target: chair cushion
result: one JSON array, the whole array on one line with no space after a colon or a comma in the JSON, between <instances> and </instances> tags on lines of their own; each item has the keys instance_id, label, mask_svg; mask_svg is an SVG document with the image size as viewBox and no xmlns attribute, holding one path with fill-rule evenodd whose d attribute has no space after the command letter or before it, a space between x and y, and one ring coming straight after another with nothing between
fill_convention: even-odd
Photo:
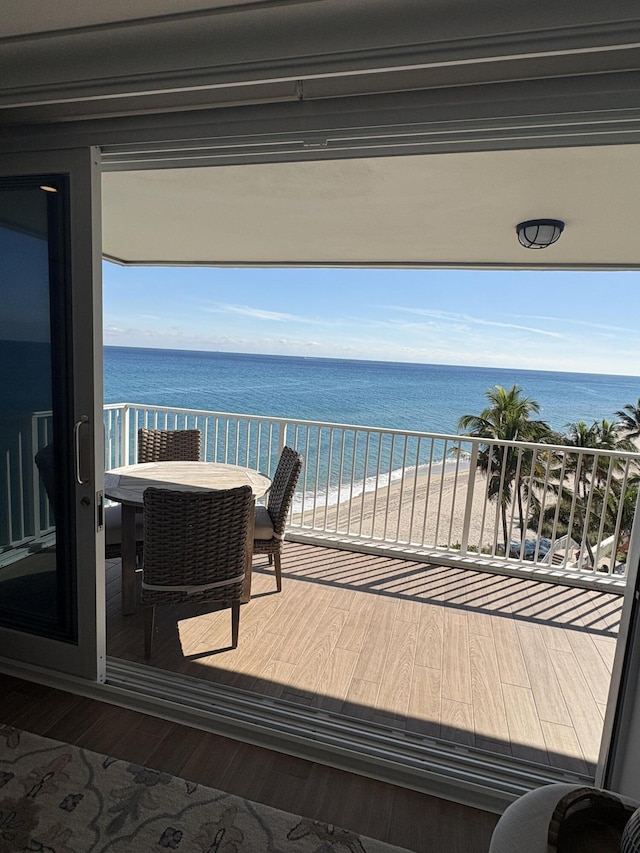
<instances>
[{"instance_id":1,"label":"chair cushion","mask_svg":"<svg viewBox=\"0 0 640 853\"><path fill-rule=\"evenodd\" d=\"M268 511L265 506L260 505L255 507L254 528L254 539L263 540L269 540L273 538L274 532L272 521Z\"/></svg>"},{"instance_id":2,"label":"chair cushion","mask_svg":"<svg viewBox=\"0 0 640 853\"><path fill-rule=\"evenodd\" d=\"M122 507L120 503L114 505L105 507L105 545L108 546L120 544L122 541L122 534L121 530L122 526ZM141 541L143 538L143 514L140 512L136 512L136 541Z\"/></svg>"}]
</instances>

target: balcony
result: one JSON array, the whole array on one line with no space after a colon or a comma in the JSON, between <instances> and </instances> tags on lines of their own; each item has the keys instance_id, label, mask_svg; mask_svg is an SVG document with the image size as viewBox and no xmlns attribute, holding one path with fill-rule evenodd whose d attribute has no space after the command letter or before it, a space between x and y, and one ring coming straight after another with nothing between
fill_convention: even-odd
<instances>
[{"instance_id":1,"label":"balcony","mask_svg":"<svg viewBox=\"0 0 640 853\"><path fill-rule=\"evenodd\" d=\"M195 608L160 608L153 667L239 690L419 739L437 739L591 777L597 760L627 573L624 554L634 521L627 502L619 500L637 472L638 454L518 443L483 442L474 438L123 404L105 406L106 469L136 461L137 428L200 428L204 460L246 465L272 475L284 443L298 448L306 459L289 520L288 542L283 559L283 593L276 595L273 574L263 557L255 556L253 596L242 612L239 649L229 650L229 613L207 613ZM37 412L16 439L16 451L5 454L9 516L0 522L6 534L3 561L9 568L13 555L51 538L53 529L46 495L32 461L37 449L47 443L50 414ZM121 616L119 560L107 564L108 652L115 659L143 662L141 614ZM478 464L484 452L497 462L489 478ZM32 489L12 488L13 482L32 482ZM574 485L559 502L560 485Z\"/></svg>"},{"instance_id":2,"label":"balcony","mask_svg":"<svg viewBox=\"0 0 640 853\"><path fill-rule=\"evenodd\" d=\"M263 557L255 557L253 597L243 609L239 649L229 650L229 613L207 613L197 608L159 609L159 642L151 662L154 667L421 737L434 738L592 777L597 761L626 578L623 547L633 520L620 509L605 516L598 507L611 507L636 470L638 455L522 443L492 444L493 457L505 459L521 479L523 500L500 501L508 482L499 474L497 499L489 497L488 478L479 470L478 457L491 444L470 438L121 404L105 407L108 468L134 461L137 427L201 429L204 459L246 465L272 474L284 443L299 449L306 458L291 516L283 564L283 593L277 596L272 572ZM141 615L121 617L118 560L108 565L108 653L115 658L143 662ZM589 493L577 489L561 509L557 500L560 483L581 477L594 485Z\"/></svg>"}]
</instances>

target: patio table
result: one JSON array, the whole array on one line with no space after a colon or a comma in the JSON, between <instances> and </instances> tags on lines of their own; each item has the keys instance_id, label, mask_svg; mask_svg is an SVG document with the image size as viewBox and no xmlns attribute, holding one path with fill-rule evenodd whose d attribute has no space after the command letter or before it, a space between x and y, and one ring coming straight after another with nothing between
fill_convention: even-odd
<instances>
[{"instance_id":1,"label":"patio table","mask_svg":"<svg viewBox=\"0 0 640 853\"><path fill-rule=\"evenodd\" d=\"M136 510L142 509L144 490L150 487L189 491L233 488L245 485L251 486L254 500L267 492L271 484L269 478L250 468L224 463L171 461L164 462L141 463L113 469L105 474L105 496L111 500L122 504L122 549L121 553L122 569L122 610L125 615L135 612L136 533L135 528ZM251 580L251 562L249 558L246 574L243 602L250 600ZM253 540L253 524L249 532Z\"/></svg>"}]
</instances>

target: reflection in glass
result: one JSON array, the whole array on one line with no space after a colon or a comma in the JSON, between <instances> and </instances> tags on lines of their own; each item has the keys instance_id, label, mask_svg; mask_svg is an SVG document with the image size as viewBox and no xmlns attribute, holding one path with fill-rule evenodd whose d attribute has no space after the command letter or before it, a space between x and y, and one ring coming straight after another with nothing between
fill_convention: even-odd
<instances>
[{"instance_id":1,"label":"reflection in glass","mask_svg":"<svg viewBox=\"0 0 640 853\"><path fill-rule=\"evenodd\" d=\"M3 295L0 316L0 552L0 624L34 633L73 639L71 564L69 553L70 531L57 528L60 519L70 518L69 488L57 472L63 471L66 453L59 436L64 435L68 406L64 395L66 352L64 331L66 310L65 249L61 236L64 230L65 182L58 176L0 181L0 291ZM44 191L42 183L58 191Z\"/></svg>"}]
</instances>

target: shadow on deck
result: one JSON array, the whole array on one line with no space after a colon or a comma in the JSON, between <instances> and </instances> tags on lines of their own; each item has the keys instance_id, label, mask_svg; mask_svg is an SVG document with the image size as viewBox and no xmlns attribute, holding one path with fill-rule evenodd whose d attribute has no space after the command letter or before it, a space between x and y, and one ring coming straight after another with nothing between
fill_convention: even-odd
<instances>
[{"instance_id":1,"label":"shadow on deck","mask_svg":"<svg viewBox=\"0 0 640 853\"><path fill-rule=\"evenodd\" d=\"M283 592L276 594L273 574L264 556L254 558L253 598L241 611L239 648L230 650L230 611L213 612L196 605L158 608L152 666L372 722L578 772L592 774L597 760L622 603L619 595L485 573L288 542L283 558ZM125 618L120 614L120 561L107 563L108 653L114 657L143 662L143 612Z\"/></svg>"}]
</instances>

